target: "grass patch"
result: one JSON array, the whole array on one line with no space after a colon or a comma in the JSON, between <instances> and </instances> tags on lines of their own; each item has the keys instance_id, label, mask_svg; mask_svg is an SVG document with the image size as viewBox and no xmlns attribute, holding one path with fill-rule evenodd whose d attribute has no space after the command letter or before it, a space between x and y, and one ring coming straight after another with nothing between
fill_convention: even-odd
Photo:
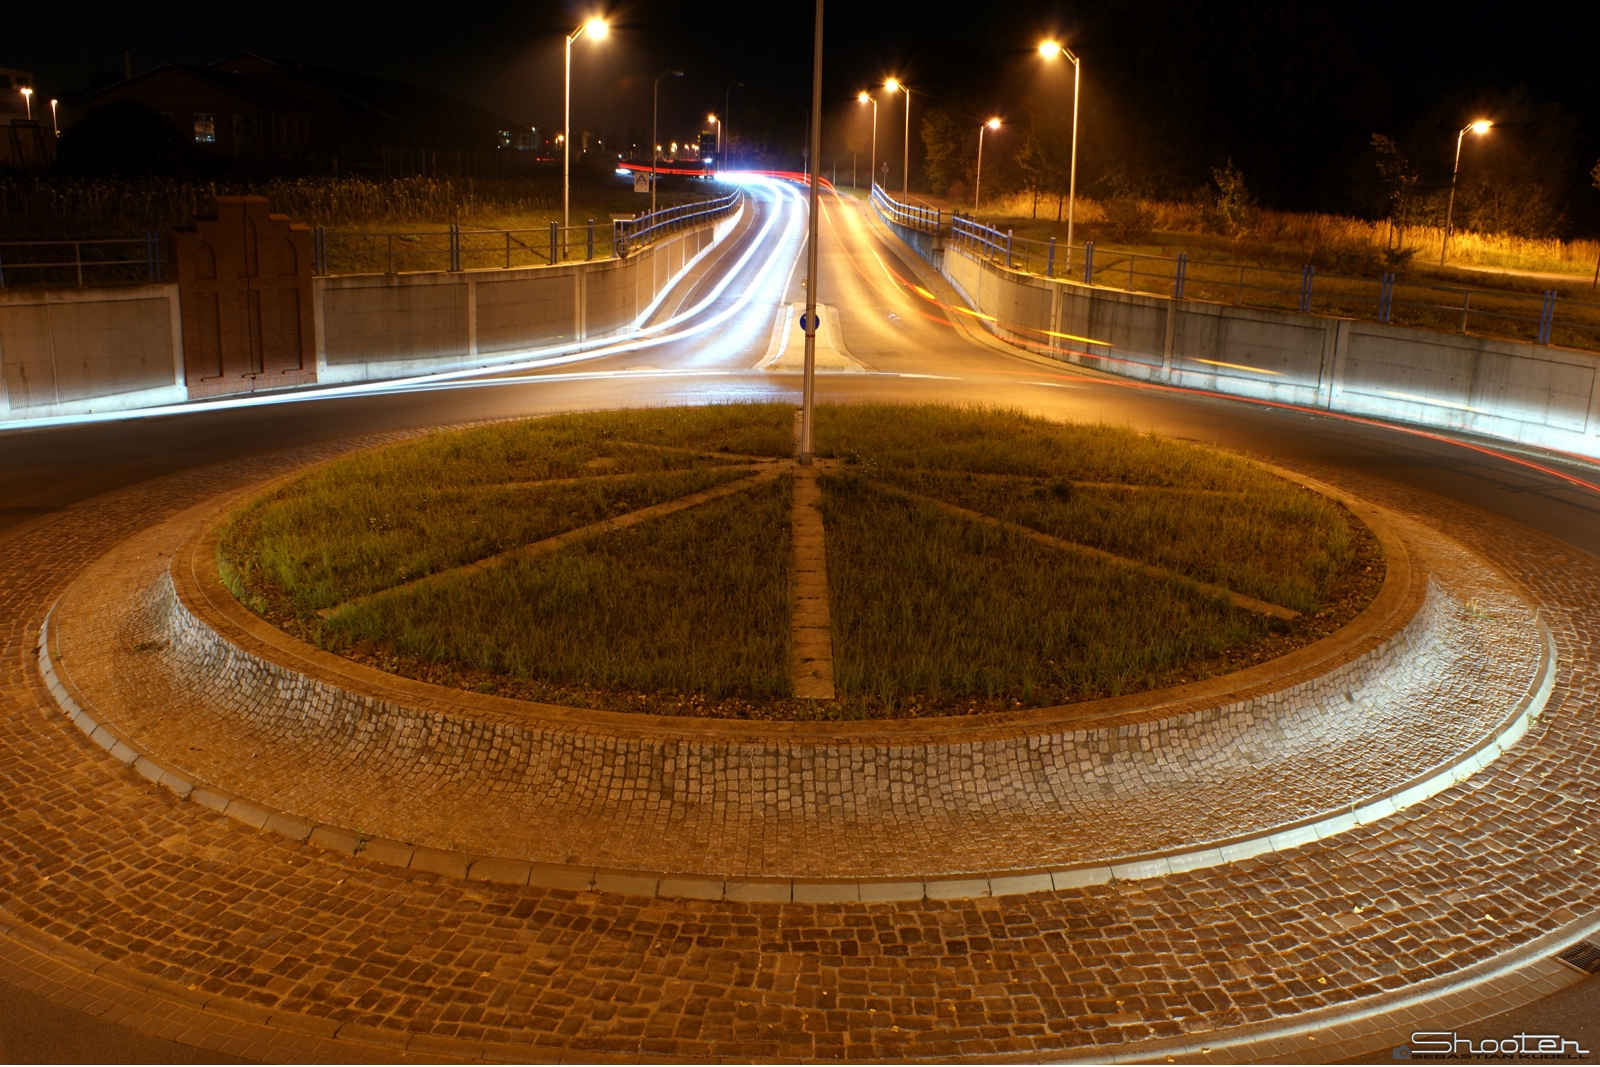
<instances>
[{"instance_id":1,"label":"grass patch","mask_svg":"<svg viewBox=\"0 0 1600 1067\"><path fill-rule=\"evenodd\" d=\"M1101 425L1064 425L1014 412L985 412L934 406L864 405L818 412L818 449L839 456L863 476L1073 541L1169 569L1189 577L1302 611L1313 610L1347 572L1354 552L1348 519L1337 505L1240 459L1199 446Z\"/></svg>"},{"instance_id":2,"label":"grass patch","mask_svg":"<svg viewBox=\"0 0 1600 1067\"><path fill-rule=\"evenodd\" d=\"M444 433L334 461L238 510L220 533L219 568L230 589L247 605L280 621L304 616L389 587L742 476L738 455L774 456L792 449L792 409L782 405L735 405L559 416ZM567 484L537 485L542 479L589 479Z\"/></svg>"},{"instance_id":3,"label":"grass patch","mask_svg":"<svg viewBox=\"0 0 1600 1067\"><path fill-rule=\"evenodd\" d=\"M855 475L823 479L830 590L835 640L835 684L842 694L882 705L913 698L935 705L974 696L1029 704L1050 704L1146 689L1176 667L1266 634L1266 621L1184 587L1064 554L1011 533L950 516L931 506L893 496Z\"/></svg>"},{"instance_id":4,"label":"grass patch","mask_svg":"<svg viewBox=\"0 0 1600 1067\"><path fill-rule=\"evenodd\" d=\"M789 698L792 596L789 476L546 555L456 574L439 573L563 532L745 476L756 457L786 457L793 448L793 409L783 404L610 412L545 418L435 435L332 462L238 510L223 527L218 562L224 581L246 605L309 641L378 667L439 684L577 706L739 718L855 718L987 711L1128 693L1235 670L1305 645L1341 626L1369 603L1384 575L1377 542L1340 507L1238 458L1206 448L1105 426L1066 426L1014 412L875 404L821 407L816 413L838 700L820 703ZM941 510L936 500L1176 572L1170 579L1086 558ZM1265 618L1195 588L1184 576L1303 611L1292 621Z\"/></svg>"},{"instance_id":5,"label":"grass patch","mask_svg":"<svg viewBox=\"0 0 1600 1067\"><path fill-rule=\"evenodd\" d=\"M792 484L787 474L770 483L552 554L388 594L338 612L327 624L329 632L393 670L494 691L510 690L526 697L567 703L609 698L614 690L663 691L711 698L783 698L789 691L790 597L789 515Z\"/></svg>"}]
</instances>

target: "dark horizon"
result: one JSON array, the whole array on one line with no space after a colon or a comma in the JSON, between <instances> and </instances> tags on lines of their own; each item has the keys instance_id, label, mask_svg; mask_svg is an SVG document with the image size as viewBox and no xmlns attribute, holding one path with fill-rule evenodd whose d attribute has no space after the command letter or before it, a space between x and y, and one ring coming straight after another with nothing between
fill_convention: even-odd
<instances>
[{"instance_id":1,"label":"dark horizon","mask_svg":"<svg viewBox=\"0 0 1600 1067\"><path fill-rule=\"evenodd\" d=\"M922 106L1017 110L1041 92L1031 48L1044 35L1058 35L1085 58L1082 191L1117 166L1135 169L1168 193L1202 180L1210 167L1232 158L1264 203L1287 208L1361 212L1369 138L1380 131L1408 144L1425 181L1448 169L1455 121L1487 106L1511 112L1553 144L1539 164L1543 180L1560 182L1569 236L1600 234L1600 195L1585 178L1600 152L1600 80L1587 76L1600 13L1536 4L1514 19L1487 3L1224 3L1121 0L1095 6L1026 1L972 22L972 5L881 0L829 10L825 87L833 123L850 117L854 93L895 73L917 86L912 155L919 155ZM98 79L120 76L126 50L136 73L166 62L207 63L242 50L433 86L526 125L550 129L560 124L562 36L596 8L578 3L485 3L444 13L437 6L399 5L377 22L365 5L295 3L218 8L186 2L168 5L160 20L72 1L15 13L0 64L34 72L41 96L69 98ZM811 6L626 0L605 10L615 29L605 42L574 44L573 126L626 140L649 127L651 79L667 66L683 68L686 77L662 85L662 140L692 136L735 81L731 112L735 134L755 132L798 151L809 95Z\"/></svg>"}]
</instances>

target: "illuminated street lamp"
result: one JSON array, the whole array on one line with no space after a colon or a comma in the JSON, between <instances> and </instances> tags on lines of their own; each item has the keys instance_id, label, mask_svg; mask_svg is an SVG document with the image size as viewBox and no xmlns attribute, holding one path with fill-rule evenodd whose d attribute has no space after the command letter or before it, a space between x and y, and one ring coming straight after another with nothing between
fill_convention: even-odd
<instances>
[{"instance_id":1,"label":"illuminated street lamp","mask_svg":"<svg viewBox=\"0 0 1600 1067\"><path fill-rule=\"evenodd\" d=\"M872 128L870 158L871 166L869 173L871 183L875 184L877 179L875 153L876 146L877 100L866 91L861 91L858 95L858 102L863 104L871 102L872 106Z\"/></svg>"},{"instance_id":2,"label":"illuminated street lamp","mask_svg":"<svg viewBox=\"0 0 1600 1067\"><path fill-rule=\"evenodd\" d=\"M34 90L28 87L22 87L19 91L24 97L27 110L27 119L31 122L31 97Z\"/></svg>"},{"instance_id":3,"label":"illuminated street lamp","mask_svg":"<svg viewBox=\"0 0 1600 1067\"><path fill-rule=\"evenodd\" d=\"M659 109L659 84L665 78L683 76L683 70L667 69L654 78L652 122L652 141L653 148L651 178L651 194L650 213L654 214L656 210L656 192L658 161L662 149L657 139L658 113Z\"/></svg>"},{"instance_id":4,"label":"illuminated street lamp","mask_svg":"<svg viewBox=\"0 0 1600 1067\"><path fill-rule=\"evenodd\" d=\"M722 126L721 122L713 112L707 116L707 121L716 125L716 132L717 136L716 145L716 151L719 157L722 149Z\"/></svg>"},{"instance_id":5,"label":"illuminated street lamp","mask_svg":"<svg viewBox=\"0 0 1600 1067\"><path fill-rule=\"evenodd\" d=\"M903 181L902 200L908 199L909 151L909 136L911 101L911 90L896 78L890 77L885 83L885 88L888 92L903 91L906 97L905 110L905 130L903 164Z\"/></svg>"},{"instance_id":6,"label":"illuminated street lamp","mask_svg":"<svg viewBox=\"0 0 1600 1067\"><path fill-rule=\"evenodd\" d=\"M1081 77L1081 63L1078 57L1057 41L1047 40L1038 45L1038 54L1047 61L1064 56L1074 64L1073 113L1068 209L1067 262L1070 267L1073 242L1076 171L1076 152L1078 137L1078 119Z\"/></svg>"},{"instance_id":7,"label":"illuminated street lamp","mask_svg":"<svg viewBox=\"0 0 1600 1067\"><path fill-rule=\"evenodd\" d=\"M980 125L979 134L976 177L975 182L974 211L979 207L981 189L981 166L984 135L987 130L998 130L1002 124L999 118L995 117Z\"/></svg>"},{"instance_id":8,"label":"illuminated street lamp","mask_svg":"<svg viewBox=\"0 0 1600 1067\"><path fill-rule=\"evenodd\" d=\"M58 100L52 97L49 102L52 116L52 125L54 136L59 138L60 133L57 115L57 110Z\"/></svg>"},{"instance_id":9,"label":"illuminated street lamp","mask_svg":"<svg viewBox=\"0 0 1600 1067\"><path fill-rule=\"evenodd\" d=\"M1465 133L1470 131L1479 136L1486 134L1492 128L1492 121L1485 119L1478 119L1464 126L1458 133L1458 139L1452 176L1452 182L1446 224L1441 246L1440 267L1444 266L1448 242L1452 233L1453 209L1462 145Z\"/></svg>"},{"instance_id":10,"label":"illuminated street lamp","mask_svg":"<svg viewBox=\"0 0 1600 1067\"><path fill-rule=\"evenodd\" d=\"M571 45L578 37L587 33L591 40L601 40L608 34L609 28L604 19L597 16L589 19L566 37L565 58L565 86L563 136L563 229L570 226L569 208L570 192L570 151Z\"/></svg>"}]
</instances>

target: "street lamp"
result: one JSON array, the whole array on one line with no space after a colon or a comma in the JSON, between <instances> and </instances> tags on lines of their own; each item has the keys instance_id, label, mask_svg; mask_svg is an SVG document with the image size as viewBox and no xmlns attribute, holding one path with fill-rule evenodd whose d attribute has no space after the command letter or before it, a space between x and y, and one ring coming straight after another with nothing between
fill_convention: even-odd
<instances>
[{"instance_id":1,"label":"street lamp","mask_svg":"<svg viewBox=\"0 0 1600 1067\"><path fill-rule=\"evenodd\" d=\"M876 144L876 130L878 105L876 99L866 91L861 91L858 95L858 103L872 103L872 129L870 154L871 168L869 172L871 184L876 184L877 179L875 154Z\"/></svg>"},{"instance_id":2,"label":"street lamp","mask_svg":"<svg viewBox=\"0 0 1600 1067\"><path fill-rule=\"evenodd\" d=\"M658 161L661 150L657 137L659 102L659 84L665 78L683 76L683 70L667 69L655 77L653 92L652 133L651 142L653 146L651 180L651 215L656 212L656 190Z\"/></svg>"},{"instance_id":3,"label":"street lamp","mask_svg":"<svg viewBox=\"0 0 1600 1067\"><path fill-rule=\"evenodd\" d=\"M19 91L24 97L27 110L27 119L31 122L31 97L34 90L28 87L22 87Z\"/></svg>"},{"instance_id":4,"label":"street lamp","mask_svg":"<svg viewBox=\"0 0 1600 1067\"><path fill-rule=\"evenodd\" d=\"M565 82L563 136L563 230L570 226L569 203L570 199L570 150L571 50L572 44L578 37L587 33L591 40L601 40L608 34L609 28L604 19L597 16L587 20L566 37L565 48Z\"/></svg>"},{"instance_id":5,"label":"street lamp","mask_svg":"<svg viewBox=\"0 0 1600 1067\"><path fill-rule=\"evenodd\" d=\"M1064 56L1074 64L1073 111L1070 173L1069 182L1067 253L1067 263L1070 268L1073 243L1076 169L1076 150L1078 138L1078 119L1081 78L1081 63L1078 57L1057 41L1047 40L1038 45L1038 54L1047 61Z\"/></svg>"},{"instance_id":6,"label":"street lamp","mask_svg":"<svg viewBox=\"0 0 1600 1067\"><path fill-rule=\"evenodd\" d=\"M57 109L58 101L55 97L49 100L52 117L52 125L54 136L59 138L60 133L57 115Z\"/></svg>"},{"instance_id":7,"label":"street lamp","mask_svg":"<svg viewBox=\"0 0 1600 1067\"><path fill-rule=\"evenodd\" d=\"M975 184L974 211L979 207L981 189L981 166L984 135L987 130L998 130L1002 124L999 118L995 117L980 125L979 134L976 177Z\"/></svg>"},{"instance_id":8,"label":"street lamp","mask_svg":"<svg viewBox=\"0 0 1600 1067\"><path fill-rule=\"evenodd\" d=\"M1459 131L1454 163L1446 224L1441 245L1440 267L1444 267L1448 242L1452 233L1453 209L1462 145L1465 133L1470 131L1479 136L1486 134L1492 128L1492 121L1485 119L1480 119L1469 123Z\"/></svg>"},{"instance_id":9,"label":"street lamp","mask_svg":"<svg viewBox=\"0 0 1600 1067\"><path fill-rule=\"evenodd\" d=\"M890 92L900 91L904 92L906 98L905 111L905 128L903 166L903 184L902 199L908 201L909 158L909 135L911 100L911 89L896 78L890 77L885 83L885 89Z\"/></svg>"},{"instance_id":10,"label":"street lamp","mask_svg":"<svg viewBox=\"0 0 1600 1067\"><path fill-rule=\"evenodd\" d=\"M716 152L720 156L722 145L722 126L721 122L713 112L707 116L707 121L716 125L716 132L717 136L716 145Z\"/></svg>"}]
</instances>

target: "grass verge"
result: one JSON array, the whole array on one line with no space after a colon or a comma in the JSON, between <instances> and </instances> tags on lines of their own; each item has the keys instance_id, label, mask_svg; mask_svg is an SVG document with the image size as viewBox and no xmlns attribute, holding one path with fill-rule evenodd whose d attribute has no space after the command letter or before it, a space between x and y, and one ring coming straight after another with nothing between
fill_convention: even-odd
<instances>
[{"instance_id":1,"label":"grass verge","mask_svg":"<svg viewBox=\"0 0 1600 1067\"><path fill-rule=\"evenodd\" d=\"M648 710L689 710L710 701L783 698L789 691L790 591L789 516L792 480L785 475L771 483L552 554L388 594L338 612L326 627L350 655L425 680L556 703L628 707L630 695L654 694Z\"/></svg>"},{"instance_id":2,"label":"grass verge","mask_svg":"<svg viewBox=\"0 0 1600 1067\"><path fill-rule=\"evenodd\" d=\"M858 476L825 477L823 507L828 533L829 579L835 638L835 683L840 692L874 706L914 700L937 707L964 698L1012 700L1028 705L1054 704L1147 688L1172 668L1266 634L1266 620L1184 587L1058 552L1017 535L945 514L932 506L892 496Z\"/></svg>"}]
</instances>

